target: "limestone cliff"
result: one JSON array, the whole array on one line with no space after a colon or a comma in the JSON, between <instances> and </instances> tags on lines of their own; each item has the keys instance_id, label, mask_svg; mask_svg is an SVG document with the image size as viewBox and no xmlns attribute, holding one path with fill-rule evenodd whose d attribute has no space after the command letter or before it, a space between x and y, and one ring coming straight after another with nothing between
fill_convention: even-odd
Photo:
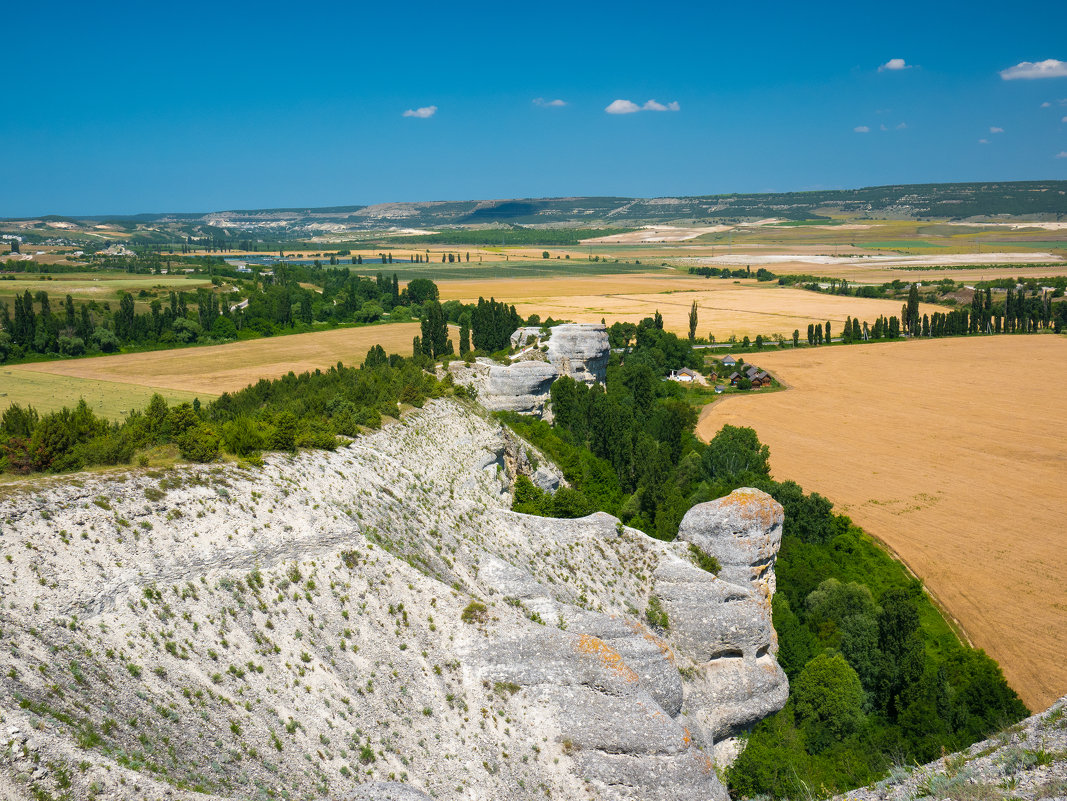
<instances>
[{"instance_id":1,"label":"limestone cliff","mask_svg":"<svg viewBox=\"0 0 1067 801\"><path fill-rule=\"evenodd\" d=\"M784 703L786 682L775 661L768 605L782 509L769 497L748 489L689 512L679 541L661 543L601 513L577 521L536 518L510 512L510 478L526 460L522 443L476 412L450 401L434 401L405 421L332 452L269 456L258 470L222 465L39 480L0 499L0 650L6 657L0 683L0 800L45 797L144 799L315 797L366 799L726 799L713 766L713 747ZM690 546L724 564L719 577L699 568Z\"/></svg>"},{"instance_id":2,"label":"limestone cliff","mask_svg":"<svg viewBox=\"0 0 1067 801\"><path fill-rule=\"evenodd\" d=\"M502 365L483 358L470 365L460 362L451 362L449 369L457 383L474 388L482 405L492 411L514 411L548 417L547 408L551 384L559 377L565 375L588 384L605 381L610 349L606 326L599 324L560 324L544 331L540 328L526 327L516 329L511 338L512 346L520 349L513 363Z\"/></svg>"}]
</instances>

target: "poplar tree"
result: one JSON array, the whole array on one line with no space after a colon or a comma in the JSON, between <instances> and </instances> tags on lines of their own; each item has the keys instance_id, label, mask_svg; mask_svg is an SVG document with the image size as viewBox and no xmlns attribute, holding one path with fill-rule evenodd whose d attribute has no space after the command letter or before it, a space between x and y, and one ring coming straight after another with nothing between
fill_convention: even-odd
<instances>
[{"instance_id":1,"label":"poplar tree","mask_svg":"<svg viewBox=\"0 0 1067 801\"><path fill-rule=\"evenodd\" d=\"M919 321L919 300L917 284L912 283L910 287L906 307L904 324L905 330L914 335L918 333Z\"/></svg>"},{"instance_id":2,"label":"poplar tree","mask_svg":"<svg viewBox=\"0 0 1067 801\"><path fill-rule=\"evenodd\" d=\"M688 338L691 343L695 340L698 321L698 316L697 303L694 301L691 306L688 319L689 325L689 331Z\"/></svg>"}]
</instances>

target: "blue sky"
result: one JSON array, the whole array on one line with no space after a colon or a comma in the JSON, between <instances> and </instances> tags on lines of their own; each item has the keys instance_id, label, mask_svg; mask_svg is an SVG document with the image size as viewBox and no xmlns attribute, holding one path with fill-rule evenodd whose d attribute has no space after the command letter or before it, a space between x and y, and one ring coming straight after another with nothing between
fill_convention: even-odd
<instances>
[{"instance_id":1,"label":"blue sky","mask_svg":"<svg viewBox=\"0 0 1067 801\"><path fill-rule=\"evenodd\" d=\"M890 183L1067 178L1067 2L1040 2L1016 8L984 3L804 4L746 4L494 3L181 3L60 3L14 3L5 10L5 92L0 117L0 215L93 214L355 204L414 200L592 195L648 196L852 187Z\"/></svg>"}]
</instances>

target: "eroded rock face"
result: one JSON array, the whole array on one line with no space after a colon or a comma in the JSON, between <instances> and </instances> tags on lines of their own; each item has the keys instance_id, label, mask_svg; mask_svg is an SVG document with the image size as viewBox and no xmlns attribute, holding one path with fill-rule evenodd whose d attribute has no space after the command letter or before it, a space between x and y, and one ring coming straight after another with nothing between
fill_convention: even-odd
<instances>
[{"instance_id":1,"label":"eroded rock face","mask_svg":"<svg viewBox=\"0 0 1067 801\"><path fill-rule=\"evenodd\" d=\"M541 414L548 399L551 385L560 374L553 364L541 361L521 361L508 366L494 365L489 368L484 394L479 398L488 409L504 411L514 411L526 414Z\"/></svg>"},{"instance_id":2,"label":"eroded rock face","mask_svg":"<svg viewBox=\"0 0 1067 801\"><path fill-rule=\"evenodd\" d=\"M674 627L677 647L697 664L699 674L687 693L684 712L694 717L717 741L735 736L784 705L788 695L788 680L774 658L778 646L771 620L771 601L775 588L774 563L779 549L784 518L781 506L766 493L745 487L717 500L690 508L679 527L679 541L689 543L720 562L723 567L716 578L700 571L671 569L661 566L657 571L657 590L664 599Z\"/></svg>"},{"instance_id":3,"label":"eroded rock face","mask_svg":"<svg viewBox=\"0 0 1067 801\"><path fill-rule=\"evenodd\" d=\"M774 562L780 547L784 514L781 506L763 491L742 487L724 498L696 505L688 511L679 527L679 539L694 544L707 554L716 557L722 566L721 579L737 583L750 583L769 599L775 589Z\"/></svg>"},{"instance_id":4,"label":"eroded rock face","mask_svg":"<svg viewBox=\"0 0 1067 801\"><path fill-rule=\"evenodd\" d=\"M563 324L550 328L548 337L542 337L542 328L524 327L514 331L511 342L514 347L530 345L529 349L518 356L522 360L506 365L497 364L487 359L480 359L470 366L460 362L450 362L449 369L456 382L476 389L480 402L488 409L494 411L513 411L552 419L547 407L552 382L560 376L565 375L588 384L605 381L606 368L610 353L610 345L605 325L600 324Z\"/></svg>"},{"instance_id":5,"label":"eroded rock face","mask_svg":"<svg viewBox=\"0 0 1067 801\"><path fill-rule=\"evenodd\" d=\"M550 362L557 367L561 374L589 384L605 381L606 368L610 354L610 345L606 326L602 324L561 324L552 328L547 353Z\"/></svg>"},{"instance_id":6,"label":"eroded rock face","mask_svg":"<svg viewBox=\"0 0 1067 801\"><path fill-rule=\"evenodd\" d=\"M0 639L8 662L0 679L0 797L31 798L30 782L43 793L91 798L91 785L115 801L149 798L251 800L265 785L304 798L328 780L331 797L376 801L503 799L583 798L592 801L726 801L711 758L722 739L784 703L785 681L772 656L768 601L757 582L724 580L698 568L685 541L661 543L601 512L575 521L511 513L509 483L525 464L515 436L453 402L441 399L400 422L335 451L267 456L256 471L225 465L86 476L0 497L0 536L12 558L0 560ZM141 773L114 760L119 752L140 753L169 767L166 774ZM694 525L686 523L711 551L736 532ZM100 744L84 747L84 732L95 732ZM216 795L198 795L181 789L195 784ZM645 614L657 604L668 616Z\"/></svg>"}]
</instances>

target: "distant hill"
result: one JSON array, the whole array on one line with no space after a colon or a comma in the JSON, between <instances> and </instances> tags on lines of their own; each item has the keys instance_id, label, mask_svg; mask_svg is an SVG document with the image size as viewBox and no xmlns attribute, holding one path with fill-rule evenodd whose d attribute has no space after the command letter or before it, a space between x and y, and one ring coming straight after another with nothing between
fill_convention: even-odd
<instances>
[{"instance_id":1,"label":"distant hill","mask_svg":"<svg viewBox=\"0 0 1067 801\"><path fill-rule=\"evenodd\" d=\"M1067 181L1032 181L898 185L842 190L649 198L605 197L582 197L406 202L314 208L291 208L119 216L49 217L32 220L5 220L2 227L57 228L67 222L78 228L107 224L147 242L174 241L178 237L286 239L399 229L475 228L493 226L616 228L662 223L713 223L774 217L793 220L812 219L834 213L860 217L893 218L982 219L1012 217L1058 220L1067 215Z\"/></svg>"}]
</instances>

